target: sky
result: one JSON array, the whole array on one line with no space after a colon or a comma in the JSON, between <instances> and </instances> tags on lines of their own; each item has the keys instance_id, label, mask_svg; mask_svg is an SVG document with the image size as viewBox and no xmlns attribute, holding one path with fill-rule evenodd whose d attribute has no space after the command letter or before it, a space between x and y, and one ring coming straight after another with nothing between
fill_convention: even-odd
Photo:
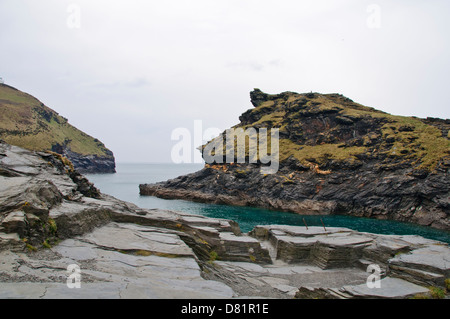
<instances>
[{"instance_id":1,"label":"sky","mask_svg":"<svg viewBox=\"0 0 450 319\"><path fill-rule=\"evenodd\" d=\"M211 128L221 131L239 123L239 116L252 107L248 93L255 88L273 94L287 91L302 92L340 93L359 103L396 115L450 118L450 109L447 96L450 80L450 0L423 1L415 0L380 1L350 0L276 0L174 0L162 1L140 0L0 0L0 75L6 83L32 95L68 119L70 124L99 139L114 152L117 162L171 162L171 151L177 142L170 138L176 128L186 128L194 134L195 123L201 123L201 131ZM192 135L192 148L197 146Z\"/></svg>"}]
</instances>

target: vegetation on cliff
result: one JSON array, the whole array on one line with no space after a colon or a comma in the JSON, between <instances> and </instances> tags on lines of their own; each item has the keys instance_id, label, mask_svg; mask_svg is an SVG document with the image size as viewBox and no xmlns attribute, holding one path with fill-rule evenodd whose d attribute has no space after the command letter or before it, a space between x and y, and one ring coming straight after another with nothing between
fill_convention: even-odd
<instances>
[{"instance_id":1,"label":"vegetation on cliff","mask_svg":"<svg viewBox=\"0 0 450 319\"><path fill-rule=\"evenodd\" d=\"M450 161L450 141L449 136L450 120L428 119L426 120L414 117L396 116L356 103L340 94L326 94L312 93L300 94L292 92L270 95L256 89L251 94L253 108L241 115L239 124L233 128L278 128L280 132L280 163L292 157L304 165L317 164L321 166L326 166L338 161L345 161L356 162L371 158L383 160L380 164L390 165L394 162L407 162L418 169L434 170L442 160Z\"/></svg>"},{"instance_id":2,"label":"vegetation on cliff","mask_svg":"<svg viewBox=\"0 0 450 319\"><path fill-rule=\"evenodd\" d=\"M79 160L91 156L92 158L105 159L114 164L114 158L112 152L106 148L102 142L90 136L69 124L67 119L59 115L58 113L46 106L35 97L4 84L0 84L0 138L10 144L36 151L52 151L66 156L73 161L76 168ZM115 170L113 165L111 171Z\"/></svg>"},{"instance_id":3,"label":"vegetation on cliff","mask_svg":"<svg viewBox=\"0 0 450 319\"><path fill-rule=\"evenodd\" d=\"M240 123L232 128L244 135L248 128L272 130L276 127L279 131L279 169L273 174L261 174L260 168L266 163L252 160L255 153L247 141L245 148L246 163L225 161L220 164L221 154L216 161L208 164L201 171L161 183L140 185L140 194L169 198L180 198L198 201L261 207L305 214L339 214L405 221L450 230L450 180L449 176L450 162L450 120L396 116L357 103L339 94L299 93L287 92L271 95L256 89L249 94L254 107L239 116ZM210 149L213 144L219 151L226 132L203 146L203 150ZM264 143L258 148L269 149ZM242 136L235 135L237 139L242 140Z\"/></svg>"}]
</instances>

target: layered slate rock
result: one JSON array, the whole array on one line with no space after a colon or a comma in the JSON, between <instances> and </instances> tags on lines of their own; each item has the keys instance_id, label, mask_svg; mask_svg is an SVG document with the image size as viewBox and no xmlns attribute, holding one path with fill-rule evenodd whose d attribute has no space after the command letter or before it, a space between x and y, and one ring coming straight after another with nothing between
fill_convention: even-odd
<instances>
[{"instance_id":1,"label":"layered slate rock","mask_svg":"<svg viewBox=\"0 0 450 319\"><path fill-rule=\"evenodd\" d=\"M0 271L1 297L62 298L78 297L87 298L125 298L129 297L150 298L221 298L234 296L233 289L219 282L203 279L201 265L216 259L242 260L260 263L270 262L270 257L257 240L241 233L238 225L231 221L158 210L144 210L136 206L102 194L82 176L68 166L56 155L29 151L4 143L0 143L0 176L0 253L3 267ZM71 264L78 264L82 270L85 289L78 291L66 287L67 267Z\"/></svg>"},{"instance_id":2,"label":"layered slate rock","mask_svg":"<svg viewBox=\"0 0 450 319\"><path fill-rule=\"evenodd\" d=\"M445 290L446 285L445 280L449 278L450 264L450 250L447 244L417 236L407 235L400 236L392 235L380 235L368 233L361 233L345 228L339 228L303 227L275 225L271 226L257 226L250 234L272 246L273 258L291 264L314 265L322 269L345 269L352 268L361 271L367 271L369 265L375 265L380 268L381 289L368 288L366 281L369 275L366 275L365 280L359 284L349 286L335 287L324 285L317 287L306 285L300 288L296 294L298 298L310 297L333 298L407 298L427 292L426 287L435 286Z\"/></svg>"},{"instance_id":3,"label":"layered slate rock","mask_svg":"<svg viewBox=\"0 0 450 319\"><path fill-rule=\"evenodd\" d=\"M445 286L445 279L450 277L450 256L448 253L448 247L444 245L431 245L416 249L407 254L398 254L389 260L388 263L390 272L401 278L421 284L424 284Z\"/></svg>"},{"instance_id":4,"label":"layered slate rock","mask_svg":"<svg viewBox=\"0 0 450 319\"><path fill-rule=\"evenodd\" d=\"M306 298L335 299L399 299L412 298L429 293L428 289L400 279L387 277L380 280L380 288L369 288L366 283L358 285L346 286L339 288L318 288L316 289L308 287L301 287L294 297L299 298Z\"/></svg>"},{"instance_id":5,"label":"layered slate rock","mask_svg":"<svg viewBox=\"0 0 450 319\"><path fill-rule=\"evenodd\" d=\"M65 240L54 248L31 255L18 252L1 252L2 260L10 264L16 264L17 268L12 277L7 278L0 276L3 280L0 291L1 298L106 298L110 299L121 298L231 298L234 294L233 290L224 284L216 281L206 281L201 276L201 270L191 249L175 235L160 229L135 225L110 223L87 235ZM67 266L73 264L80 266L81 284L80 289L68 289L67 284L68 275Z\"/></svg>"},{"instance_id":6,"label":"layered slate rock","mask_svg":"<svg viewBox=\"0 0 450 319\"><path fill-rule=\"evenodd\" d=\"M301 227L277 225L259 226L247 234L241 233L239 225L233 221L158 209L144 209L101 193L85 178L74 170L57 155L29 151L0 142L0 298L230 298L237 297L302 298L406 298L427 294L429 285L444 290L449 273L449 245L417 236L381 235L357 232L346 228ZM381 268L381 288L377 290L367 288L367 265L376 264ZM74 273L67 270L70 265L78 267L81 278L81 288L68 289L67 282Z\"/></svg>"},{"instance_id":7,"label":"layered slate rock","mask_svg":"<svg viewBox=\"0 0 450 319\"><path fill-rule=\"evenodd\" d=\"M268 165L260 159L266 154L259 154L255 157L248 141L244 147L245 155L238 159L238 151L229 147L211 163L205 155L206 166L200 171L160 183L140 185L140 194L158 197L243 206L252 206L304 214L340 214L410 222L442 229L450 230L450 135L450 120L396 116L357 103L339 94L330 94L285 92L278 94L268 94L256 89L249 94L253 107L239 117L240 123L232 127L235 131L241 129L244 133L237 134L235 138L244 137L246 131L279 130L279 153L275 150L268 152L277 154ZM202 152L216 145L222 145L228 134L226 131L202 147ZM274 163L278 170L272 174L261 173L261 169Z\"/></svg>"},{"instance_id":8,"label":"layered slate rock","mask_svg":"<svg viewBox=\"0 0 450 319\"><path fill-rule=\"evenodd\" d=\"M373 242L373 238L356 233L349 229L341 228L328 228L328 230L318 227L308 227L310 228L291 226L258 226L250 233L263 240L267 240L276 247L276 258L289 263L307 262L311 262L323 269L352 266L362 257L364 248L369 246Z\"/></svg>"}]
</instances>

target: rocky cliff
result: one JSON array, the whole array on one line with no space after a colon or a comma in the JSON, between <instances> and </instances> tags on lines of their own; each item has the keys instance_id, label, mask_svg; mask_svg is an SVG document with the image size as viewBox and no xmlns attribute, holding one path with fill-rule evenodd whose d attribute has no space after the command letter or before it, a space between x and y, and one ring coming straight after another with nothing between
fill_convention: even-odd
<instances>
[{"instance_id":1,"label":"rocky cliff","mask_svg":"<svg viewBox=\"0 0 450 319\"><path fill-rule=\"evenodd\" d=\"M260 167L264 165L258 160L251 164L248 143L245 150L246 163L225 162L226 150L223 154L225 163L208 163L201 171L161 183L140 185L140 194L167 198L179 198L198 201L261 207L278 210L290 211L302 214L339 214L405 221L442 229L450 229L450 180L449 176L450 160L450 120L396 116L359 104L339 94L299 93L289 92L271 95L256 89L250 93L253 108L240 115L240 123L233 129L266 128L270 131L274 128L279 129L279 170L274 174L261 174ZM203 149L225 136L227 132L208 143Z\"/></svg>"},{"instance_id":2,"label":"rocky cliff","mask_svg":"<svg viewBox=\"0 0 450 319\"><path fill-rule=\"evenodd\" d=\"M143 209L101 193L85 178L72 168L64 158L55 154L32 152L0 142L0 298L181 298L185 299L249 297L278 298L430 298L445 297L449 286L450 266L450 249L446 244L416 236L398 236L361 233L345 228L300 227L277 225L258 226L248 234L242 234L236 222L156 209ZM379 288L370 288L367 284L369 276L374 274L367 267L371 265L377 267Z\"/></svg>"},{"instance_id":3,"label":"rocky cliff","mask_svg":"<svg viewBox=\"0 0 450 319\"><path fill-rule=\"evenodd\" d=\"M71 160L75 168L82 173L111 173L115 172L115 161L113 153L100 141L88 135L69 124L67 120L32 96L7 85L0 83L0 138L13 145L19 146L30 150L41 151L52 151L62 155Z\"/></svg>"}]
</instances>

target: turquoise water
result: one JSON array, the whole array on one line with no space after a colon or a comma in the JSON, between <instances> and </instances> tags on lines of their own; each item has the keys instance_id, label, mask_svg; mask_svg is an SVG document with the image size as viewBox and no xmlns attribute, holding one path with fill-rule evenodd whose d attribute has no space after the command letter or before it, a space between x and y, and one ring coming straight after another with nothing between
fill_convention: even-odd
<instances>
[{"instance_id":1,"label":"turquoise water","mask_svg":"<svg viewBox=\"0 0 450 319\"><path fill-rule=\"evenodd\" d=\"M250 207L239 207L222 205L198 203L181 200L168 200L139 195L139 184L163 181L200 170L204 166L200 164L133 164L117 163L117 174L92 174L86 175L89 180L104 193L108 194L125 201L131 202L143 208L155 208L173 210L217 218L231 219L238 222L242 231L247 232L257 225L279 224L304 226L303 218L309 226L322 226L322 220L326 227L347 227L358 231L385 234L412 235L420 235L424 237L450 243L450 232L442 231L407 223L346 216L305 216L292 213L275 211Z\"/></svg>"}]
</instances>

